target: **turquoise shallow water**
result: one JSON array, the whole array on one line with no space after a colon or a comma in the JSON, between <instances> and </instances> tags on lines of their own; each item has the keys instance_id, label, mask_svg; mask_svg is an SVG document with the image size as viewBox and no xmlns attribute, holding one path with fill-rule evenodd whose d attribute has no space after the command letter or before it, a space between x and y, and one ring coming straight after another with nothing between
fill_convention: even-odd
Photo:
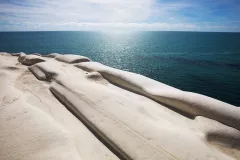
<instances>
[{"instance_id":1,"label":"turquoise shallow water","mask_svg":"<svg viewBox=\"0 0 240 160\"><path fill-rule=\"evenodd\" d=\"M88 57L95 61L117 68L138 73L183 90L200 93L235 105L240 106L240 33L212 33L190 32L146 32L124 33L108 33L86 32L0 32L0 51L13 52L37 53L45 54L54 52L61 53L70 53L83 55Z\"/></svg>"}]
</instances>

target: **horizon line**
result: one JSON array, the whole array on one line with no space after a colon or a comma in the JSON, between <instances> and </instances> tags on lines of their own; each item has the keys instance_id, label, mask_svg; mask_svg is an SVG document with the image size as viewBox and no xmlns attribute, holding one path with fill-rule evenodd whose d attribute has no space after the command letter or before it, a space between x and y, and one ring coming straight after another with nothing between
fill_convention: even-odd
<instances>
[{"instance_id":1,"label":"horizon line","mask_svg":"<svg viewBox=\"0 0 240 160\"><path fill-rule=\"evenodd\" d=\"M240 33L240 31L194 31L188 30L190 31L181 30L183 31L179 30L180 31L174 30L137 30L125 31L127 30L123 31L117 30L106 31L102 30L103 31L99 30L38 30L34 31L0 31L0 33L5 32L97 32L106 33L117 32L121 33L122 31L122 33L133 32L193 32L210 33Z\"/></svg>"}]
</instances>

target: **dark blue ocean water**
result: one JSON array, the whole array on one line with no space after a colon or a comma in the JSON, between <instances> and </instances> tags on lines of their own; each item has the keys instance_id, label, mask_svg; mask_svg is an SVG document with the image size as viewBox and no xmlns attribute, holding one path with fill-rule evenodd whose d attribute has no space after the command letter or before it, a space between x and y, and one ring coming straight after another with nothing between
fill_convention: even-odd
<instances>
[{"instance_id":1,"label":"dark blue ocean water","mask_svg":"<svg viewBox=\"0 0 240 160\"><path fill-rule=\"evenodd\" d=\"M108 33L86 32L2 32L0 35L0 51L13 52L37 53L45 54L54 52L61 53L70 53L83 55L88 57L95 61L117 68L138 73L175 87L186 91L190 91L199 93L239 106L240 104L240 33L212 33L190 32L146 32L124 33Z\"/></svg>"}]
</instances>

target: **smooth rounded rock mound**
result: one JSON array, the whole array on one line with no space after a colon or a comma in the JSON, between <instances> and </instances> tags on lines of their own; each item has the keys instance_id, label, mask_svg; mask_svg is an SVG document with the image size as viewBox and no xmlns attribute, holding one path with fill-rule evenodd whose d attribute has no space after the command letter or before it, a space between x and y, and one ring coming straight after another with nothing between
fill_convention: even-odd
<instances>
[{"instance_id":1,"label":"smooth rounded rock mound","mask_svg":"<svg viewBox=\"0 0 240 160\"><path fill-rule=\"evenodd\" d=\"M77 55L67 54L65 55L59 55L54 58L57 60L63 62L72 64L73 63L88 62L90 61L90 59L84 56Z\"/></svg>"},{"instance_id":2,"label":"smooth rounded rock mound","mask_svg":"<svg viewBox=\"0 0 240 160\"><path fill-rule=\"evenodd\" d=\"M54 57L61 55L58 53L51 53L47 55L44 57L54 58L56 58Z\"/></svg>"},{"instance_id":3,"label":"smooth rounded rock mound","mask_svg":"<svg viewBox=\"0 0 240 160\"><path fill-rule=\"evenodd\" d=\"M22 55L22 57L20 52L20 55L18 59L19 62L25 65L29 66L33 65L37 63L44 62L45 61L42 57L35 55Z\"/></svg>"}]
</instances>

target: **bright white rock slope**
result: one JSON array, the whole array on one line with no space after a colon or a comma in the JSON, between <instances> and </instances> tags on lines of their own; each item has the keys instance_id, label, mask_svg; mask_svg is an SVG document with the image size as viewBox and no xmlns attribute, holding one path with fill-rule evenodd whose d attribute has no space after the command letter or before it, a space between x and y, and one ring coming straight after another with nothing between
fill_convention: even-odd
<instances>
[{"instance_id":1,"label":"bright white rock slope","mask_svg":"<svg viewBox=\"0 0 240 160\"><path fill-rule=\"evenodd\" d=\"M34 55L26 55L22 53L16 56L5 53L0 56L0 129L0 160L20 159L116 159L157 160L161 159L172 160L183 160L210 159L227 160L240 159L240 112L239 108L200 94L185 92L137 74L111 68L95 62L90 62L89 58L73 55L62 55L56 54L45 57Z\"/></svg>"}]
</instances>

